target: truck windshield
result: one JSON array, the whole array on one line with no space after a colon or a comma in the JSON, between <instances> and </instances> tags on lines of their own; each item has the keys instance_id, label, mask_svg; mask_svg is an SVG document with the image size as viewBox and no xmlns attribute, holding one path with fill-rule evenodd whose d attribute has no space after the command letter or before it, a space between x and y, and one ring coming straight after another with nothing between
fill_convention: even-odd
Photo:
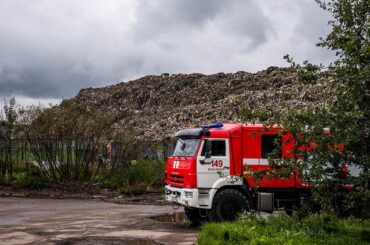
<instances>
[{"instance_id":1,"label":"truck windshield","mask_svg":"<svg viewBox=\"0 0 370 245\"><path fill-rule=\"evenodd\" d=\"M172 155L173 156L194 156L198 147L200 140L200 139L181 138L178 138L174 151Z\"/></svg>"}]
</instances>

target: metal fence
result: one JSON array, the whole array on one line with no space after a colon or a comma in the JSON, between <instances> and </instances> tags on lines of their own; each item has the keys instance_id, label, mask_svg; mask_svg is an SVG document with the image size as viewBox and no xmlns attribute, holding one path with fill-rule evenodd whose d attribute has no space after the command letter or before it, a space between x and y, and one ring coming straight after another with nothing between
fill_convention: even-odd
<instances>
[{"instance_id":1,"label":"metal fence","mask_svg":"<svg viewBox=\"0 0 370 245\"><path fill-rule=\"evenodd\" d=\"M43 161L59 161L62 163L67 162L73 158L71 162L79 163L75 151L77 151L85 156L94 156L90 161L96 162L98 166L101 162L110 164L114 161L121 161L123 156L120 148L122 142L98 143L95 148L88 147L89 143L88 140L81 139L77 140L69 139L52 139L53 141L44 142L40 139L14 138L0 137L0 175L4 176L8 175L12 175L16 168L22 168L27 172L30 165L35 165L41 168L51 166L45 163L43 167ZM162 160L167 158L173 150L174 140L168 140L164 142L160 141L133 141L135 152L129 152L131 159L143 159ZM51 159L48 151L58 156ZM81 144L86 144L86 151ZM49 148L45 152L45 146ZM93 148L95 152L91 152Z\"/></svg>"}]
</instances>

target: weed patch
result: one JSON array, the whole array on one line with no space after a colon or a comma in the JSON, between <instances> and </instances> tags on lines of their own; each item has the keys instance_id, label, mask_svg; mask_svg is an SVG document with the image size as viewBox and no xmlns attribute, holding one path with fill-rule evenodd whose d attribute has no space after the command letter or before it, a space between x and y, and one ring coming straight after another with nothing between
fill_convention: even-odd
<instances>
[{"instance_id":1,"label":"weed patch","mask_svg":"<svg viewBox=\"0 0 370 245\"><path fill-rule=\"evenodd\" d=\"M351 218L341 219L329 214L317 214L305 218L301 220L295 217L280 216L276 217L272 217L265 219L252 216L245 217L235 222L213 223L205 224L198 236L198 243L201 244L262 244L352 244L370 244L370 219L364 220Z\"/></svg>"}]
</instances>

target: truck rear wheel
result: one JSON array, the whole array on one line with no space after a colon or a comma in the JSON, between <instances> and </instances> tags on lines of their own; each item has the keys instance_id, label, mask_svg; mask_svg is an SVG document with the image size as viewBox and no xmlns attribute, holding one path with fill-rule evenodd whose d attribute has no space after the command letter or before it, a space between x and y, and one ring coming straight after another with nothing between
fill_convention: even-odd
<instances>
[{"instance_id":1,"label":"truck rear wheel","mask_svg":"<svg viewBox=\"0 0 370 245\"><path fill-rule=\"evenodd\" d=\"M213 201L212 208L209 213L210 220L215 221L231 221L236 219L241 212L248 211L250 210L250 206L248 198L244 194L237 190L233 189L224 189L217 193Z\"/></svg>"},{"instance_id":2,"label":"truck rear wheel","mask_svg":"<svg viewBox=\"0 0 370 245\"><path fill-rule=\"evenodd\" d=\"M186 217L190 220L192 225L195 226L199 226L202 222L206 222L207 221L207 217L202 217L200 213L200 209L196 208L188 208L186 207L184 208Z\"/></svg>"}]
</instances>

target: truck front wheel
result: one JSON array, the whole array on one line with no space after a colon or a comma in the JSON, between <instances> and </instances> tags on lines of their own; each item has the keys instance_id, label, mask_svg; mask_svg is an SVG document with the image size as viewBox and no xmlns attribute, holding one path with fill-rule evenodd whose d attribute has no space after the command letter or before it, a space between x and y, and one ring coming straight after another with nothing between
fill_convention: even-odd
<instances>
[{"instance_id":1,"label":"truck front wheel","mask_svg":"<svg viewBox=\"0 0 370 245\"><path fill-rule=\"evenodd\" d=\"M205 217L201 216L201 210L197 208L189 208L185 207L184 209L186 217L190 220L192 225L195 226L199 226L202 222L206 222L207 221L207 217Z\"/></svg>"},{"instance_id":2,"label":"truck front wheel","mask_svg":"<svg viewBox=\"0 0 370 245\"><path fill-rule=\"evenodd\" d=\"M209 213L209 217L211 221L231 221L236 219L241 212L248 211L250 210L250 206L248 198L244 194L237 190L233 189L224 189L216 194L213 201L212 208Z\"/></svg>"}]
</instances>

